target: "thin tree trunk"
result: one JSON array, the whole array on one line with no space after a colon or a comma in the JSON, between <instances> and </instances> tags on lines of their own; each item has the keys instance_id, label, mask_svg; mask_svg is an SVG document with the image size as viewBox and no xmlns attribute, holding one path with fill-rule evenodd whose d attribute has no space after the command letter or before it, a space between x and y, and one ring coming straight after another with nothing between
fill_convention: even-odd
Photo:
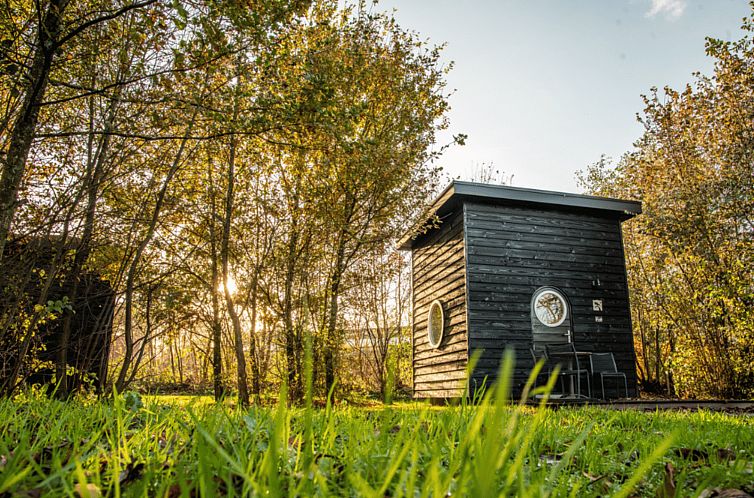
<instances>
[{"instance_id":1,"label":"thin tree trunk","mask_svg":"<svg viewBox=\"0 0 754 498\"><path fill-rule=\"evenodd\" d=\"M168 349L169 353L171 370L172 379L174 380L176 377L176 369L174 356L173 351L173 347L172 342L171 342Z\"/></svg>"},{"instance_id":2,"label":"thin tree trunk","mask_svg":"<svg viewBox=\"0 0 754 498\"><path fill-rule=\"evenodd\" d=\"M184 382L183 367L183 359L181 353L181 349L178 344L175 344L176 350L176 360L178 368L179 378L179 384L183 384ZM180 336L178 339L180 340Z\"/></svg>"},{"instance_id":3,"label":"thin tree trunk","mask_svg":"<svg viewBox=\"0 0 754 498\"><path fill-rule=\"evenodd\" d=\"M243 340L240 320L236 310L233 296L228 284L230 280L229 257L229 243L233 212L235 177L235 158L237 142L236 134L232 134L230 140L229 159L227 173L227 184L225 208L221 246L221 252L223 279L223 287L227 310L231 318L234 336L234 346L237 363L237 377L239 404L244 407L249 406L249 397L245 355L243 347ZM235 126L238 110L238 99L237 94L234 98L233 117L233 126ZM250 351L251 356L254 357L254 352Z\"/></svg>"},{"instance_id":4,"label":"thin tree trunk","mask_svg":"<svg viewBox=\"0 0 754 498\"><path fill-rule=\"evenodd\" d=\"M138 354L129 378L127 384L130 384L134 379L141 363L146 346L151 339L152 332L151 313L152 300L154 289L152 285L150 285L147 290L147 294L145 316L145 333L142 339Z\"/></svg>"},{"instance_id":5,"label":"thin tree trunk","mask_svg":"<svg viewBox=\"0 0 754 498\"><path fill-rule=\"evenodd\" d=\"M296 344L292 313L293 311L292 300L293 284L295 276L295 269L296 247L298 243L298 232L294 222L288 248L284 286L283 305L283 317L284 327L285 349L289 390L290 396L292 400L298 400L302 396L299 387L296 356Z\"/></svg>"},{"instance_id":6,"label":"thin tree trunk","mask_svg":"<svg viewBox=\"0 0 754 498\"><path fill-rule=\"evenodd\" d=\"M221 284L219 275L218 262L217 242L215 230L215 224L216 208L214 184L212 171L213 165L208 156L208 174L210 193L210 214L209 219L211 270L211 288L210 290L212 302L212 341L213 353L212 357L214 396L216 401L221 401L225 394L222 383L222 330L220 320L220 312L218 294Z\"/></svg>"},{"instance_id":7,"label":"thin tree trunk","mask_svg":"<svg viewBox=\"0 0 754 498\"><path fill-rule=\"evenodd\" d=\"M326 319L324 349L325 387L327 393L329 394L335 382L335 373L337 358L337 353L340 343L336 329L337 325L338 307L338 300L343 269L343 264L345 252L345 244L344 237L340 237L337 252L334 270L330 277L328 292L329 302L327 306L328 311L328 315Z\"/></svg>"},{"instance_id":8,"label":"thin tree trunk","mask_svg":"<svg viewBox=\"0 0 754 498\"><path fill-rule=\"evenodd\" d=\"M212 287L211 291L212 299L212 341L213 353L212 357L213 373L214 396L216 401L220 401L225 395L222 383L222 329L220 321L220 312L218 294L221 283L220 281L217 260L217 252L214 229L210 229L212 261L211 263L212 279Z\"/></svg>"},{"instance_id":9,"label":"thin tree trunk","mask_svg":"<svg viewBox=\"0 0 754 498\"><path fill-rule=\"evenodd\" d=\"M662 361L660 342L660 334L659 327L655 327L655 356L656 360L655 367L655 378L659 385L662 383L661 368L663 362Z\"/></svg>"},{"instance_id":10,"label":"thin tree trunk","mask_svg":"<svg viewBox=\"0 0 754 498\"><path fill-rule=\"evenodd\" d=\"M336 257L328 283L328 297L326 303L326 316L324 322L325 328L324 353L325 387L327 393L329 394L335 382L335 374L340 344L340 338L337 332L338 302L342 277L347 266L346 245L349 238L348 232L351 228L351 221L355 213L356 203L355 199L349 196L345 203L343 218L340 222L336 251ZM352 251L348 259L353 255Z\"/></svg>"},{"instance_id":11,"label":"thin tree trunk","mask_svg":"<svg viewBox=\"0 0 754 498\"><path fill-rule=\"evenodd\" d=\"M250 343L250 351L252 375L252 391L255 396L258 397L261 391L260 382L259 360L256 342L256 325L258 310L258 305L257 301L258 295L258 281L259 277L258 273L255 273L252 283L251 298L251 320Z\"/></svg>"},{"instance_id":12,"label":"thin tree trunk","mask_svg":"<svg viewBox=\"0 0 754 498\"><path fill-rule=\"evenodd\" d=\"M672 369L666 367L665 370L666 370L668 389L668 396L675 396L676 394ZM669 334L669 340L671 355L674 355L676 351L675 340L671 331Z\"/></svg>"}]
</instances>

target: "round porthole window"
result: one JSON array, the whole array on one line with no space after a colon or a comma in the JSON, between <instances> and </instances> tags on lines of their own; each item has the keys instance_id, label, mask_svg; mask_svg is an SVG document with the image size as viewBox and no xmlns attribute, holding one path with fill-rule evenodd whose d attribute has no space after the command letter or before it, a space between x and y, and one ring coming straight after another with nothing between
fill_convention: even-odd
<instances>
[{"instance_id":1,"label":"round porthole window","mask_svg":"<svg viewBox=\"0 0 754 498\"><path fill-rule=\"evenodd\" d=\"M558 292L552 289L542 289L535 294L533 301L534 312L538 320L547 327L556 327L561 325L566 320L568 312L568 306L564 296Z\"/></svg>"},{"instance_id":2,"label":"round porthole window","mask_svg":"<svg viewBox=\"0 0 754 498\"><path fill-rule=\"evenodd\" d=\"M431 303L427 316L428 328L428 340L431 347L435 348L439 347L443 337L444 327L444 315L441 303L437 299Z\"/></svg>"}]
</instances>

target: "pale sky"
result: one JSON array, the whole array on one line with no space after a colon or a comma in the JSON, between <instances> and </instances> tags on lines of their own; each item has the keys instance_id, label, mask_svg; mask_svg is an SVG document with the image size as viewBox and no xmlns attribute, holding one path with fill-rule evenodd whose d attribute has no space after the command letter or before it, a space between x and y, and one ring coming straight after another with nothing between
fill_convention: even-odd
<instances>
[{"instance_id":1,"label":"pale sky","mask_svg":"<svg viewBox=\"0 0 754 498\"><path fill-rule=\"evenodd\" d=\"M449 142L451 134L467 133L467 146L450 149L440 162L450 177L464 177L479 163L493 163L496 168L513 175L513 186L578 192L574 173L597 161L603 153L614 158L629 150L642 131L635 115L643 109L641 94L647 94L652 86L680 88L693 80L692 72L711 73L712 61L704 54L705 36L734 40L742 37L741 20L751 12L746 0L381 0L375 9L384 10L396 9L399 22L435 44L447 43L443 58L456 64L448 77L448 88L457 90L451 98L450 129L438 142Z\"/></svg>"}]
</instances>

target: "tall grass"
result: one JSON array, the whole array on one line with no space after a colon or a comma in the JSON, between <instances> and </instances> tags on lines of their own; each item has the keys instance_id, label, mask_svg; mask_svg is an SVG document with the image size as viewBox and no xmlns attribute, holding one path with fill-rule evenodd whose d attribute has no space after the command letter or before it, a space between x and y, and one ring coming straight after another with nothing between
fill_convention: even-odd
<instances>
[{"instance_id":1,"label":"tall grass","mask_svg":"<svg viewBox=\"0 0 754 498\"><path fill-rule=\"evenodd\" d=\"M396 497L483 496L644 496L666 491L664 464L673 462L678 496L692 496L708 486L744 487L752 481L751 468L754 451L754 433L750 417L707 413L664 413L610 412L595 408L552 409L512 403L509 398L513 357L505 355L498 383L477 400L439 409L418 403L400 404L372 409L328 405L323 409L312 409L310 397L304 408L288 408L284 387L277 407L253 407L248 410L202 402L179 405L148 398L142 407L137 396L118 396L109 401L90 400L66 403L39 398L0 400L0 496L392 496ZM531 379L527 391L547 395L548 387L533 389ZM682 450L696 450L697 459Z\"/></svg>"}]
</instances>

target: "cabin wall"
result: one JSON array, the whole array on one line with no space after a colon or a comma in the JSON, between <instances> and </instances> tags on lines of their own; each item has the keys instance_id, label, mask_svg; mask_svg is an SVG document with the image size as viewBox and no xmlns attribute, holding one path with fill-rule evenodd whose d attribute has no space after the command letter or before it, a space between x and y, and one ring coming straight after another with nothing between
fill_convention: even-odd
<instances>
[{"instance_id":1,"label":"cabin wall","mask_svg":"<svg viewBox=\"0 0 754 498\"><path fill-rule=\"evenodd\" d=\"M464 381L468 349L465 305L466 301L463 226L463 214L460 206L458 212L450 214L438 228L423 236L415 243L412 254L413 314L413 364L414 396L418 398L449 398L461 396L465 385ZM444 315L444 332L439 348L431 348L427 336L427 316L430 304L436 299L442 303Z\"/></svg>"},{"instance_id":2,"label":"cabin wall","mask_svg":"<svg viewBox=\"0 0 754 498\"><path fill-rule=\"evenodd\" d=\"M478 385L486 375L494 378L505 347L515 349L517 361L513 380L514 390L520 392L533 365L529 350L532 345L531 300L536 289L547 285L559 288L571 301L573 322L573 340L578 350L613 353L619 370L627 374L630 395L636 395L636 375L628 293L619 219L561 211L490 205L467 202L464 206L467 252L469 347L470 355L477 349L484 350L472 381ZM594 299L602 299L603 312L593 311ZM616 397L618 390L608 389L608 396ZM597 323L595 316L600 316L602 321ZM593 395L598 397L598 391L593 389Z\"/></svg>"}]
</instances>

